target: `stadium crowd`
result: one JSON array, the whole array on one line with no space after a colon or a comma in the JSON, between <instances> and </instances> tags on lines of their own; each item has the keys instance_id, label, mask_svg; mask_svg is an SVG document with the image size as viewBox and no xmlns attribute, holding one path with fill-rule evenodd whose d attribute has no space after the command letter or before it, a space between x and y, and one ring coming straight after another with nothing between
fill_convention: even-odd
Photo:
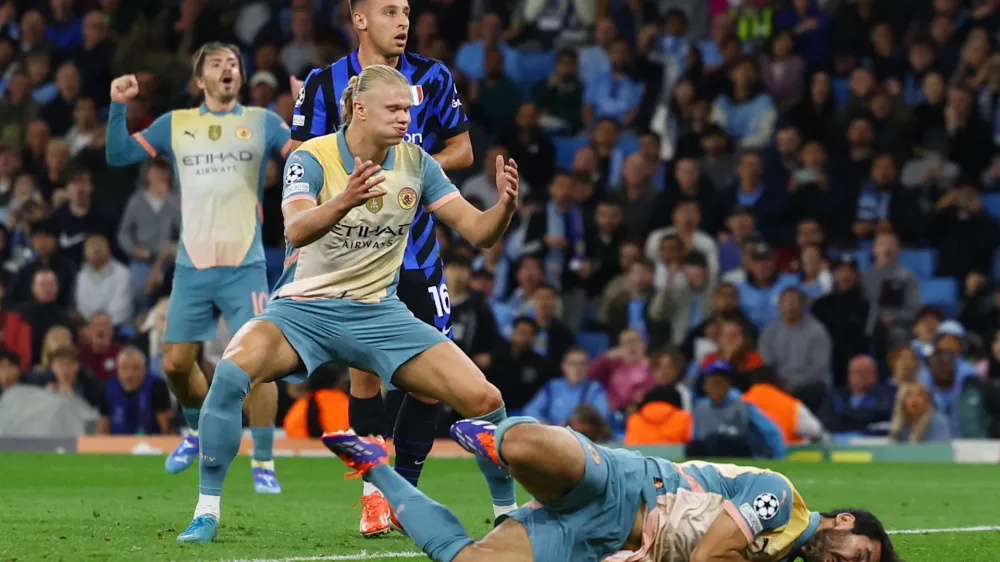
<instances>
[{"instance_id":1,"label":"stadium crowd","mask_svg":"<svg viewBox=\"0 0 1000 562\"><path fill-rule=\"evenodd\" d=\"M477 165L452 179L475 205L496 203L495 155L513 156L522 170L520 214L503 242L480 254L439 226L456 342L502 391L508 409L626 443L685 443L692 455L781 456L787 444L883 434L900 443L1000 436L1000 293L995 256L1000 234L1000 0L556 0L413 0L408 49L449 64L470 123ZM0 435L40 423L58 435L87 431L118 434L175 432L180 422L161 374L162 330L180 227L179 199L167 160L129 168L108 168L104 147L111 77L130 72L138 76L141 95L128 106L128 131L140 131L166 110L198 104L188 58L202 42L222 39L242 46L247 70L244 103L273 109L291 124L297 79L357 47L346 0L239 1L0 0L0 393ZM303 385L282 385L283 421L289 436L312 436L348 425L344 378L335 367ZM267 189L262 204L272 280L280 273L283 242L279 189ZM207 374L225 346L226 331L202 353ZM280 183L280 162L270 162L267 186Z\"/></svg>"}]
</instances>

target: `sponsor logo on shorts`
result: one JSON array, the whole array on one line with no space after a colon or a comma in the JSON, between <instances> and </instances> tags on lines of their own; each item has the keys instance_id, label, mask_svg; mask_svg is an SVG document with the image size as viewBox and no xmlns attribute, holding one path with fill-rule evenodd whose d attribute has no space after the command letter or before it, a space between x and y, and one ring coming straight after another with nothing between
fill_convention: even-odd
<instances>
[{"instance_id":1,"label":"sponsor logo on shorts","mask_svg":"<svg viewBox=\"0 0 1000 562\"><path fill-rule=\"evenodd\" d=\"M742 515L749 525L754 535L758 535L764 530L760 519L752 507L747 503L741 504L739 509Z\"/></svg>"},{"instance_id":2,"label":"sponsor logo on shorts","mask_svg":"<svg viewBox=\"0 0 1000 562\"><path fill-rule=\"evenodd\" d=\"M416 205L417 199L417 195L415 190L409 187L406 187L399 192L398 197L398 203L400 207L406 210L412 209Z\"/></svg>"},{"instance_id":3,"label":"sponsor logo on shorts","mask_svg":"<svg viewBox=\"0 0 1000 562\"><path fill-rule=\"evenodd\" d=\"M251 139L253 135L252 130L248 127L242 126L236 129L236 134L237 138L241 140L246 141Z\"/></svg>"}]
</instances>

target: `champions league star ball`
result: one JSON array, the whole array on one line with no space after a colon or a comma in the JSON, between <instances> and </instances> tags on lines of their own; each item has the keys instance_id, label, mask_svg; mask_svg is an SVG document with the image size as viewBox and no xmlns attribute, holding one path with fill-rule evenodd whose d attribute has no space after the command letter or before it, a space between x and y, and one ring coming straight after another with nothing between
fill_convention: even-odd
<instances>
[{"instance_id":1,"label":"champions league star ball","mask_svg":"<svg viewBox=\"0 0 1000 562\"><path fill-rule=\"evenodd\" d=\"M753 509L761 520L769 520L776 516L780 507L780 500L774 495L767 492L756 497L753 503Z\"/></svg>"}]
</instances>

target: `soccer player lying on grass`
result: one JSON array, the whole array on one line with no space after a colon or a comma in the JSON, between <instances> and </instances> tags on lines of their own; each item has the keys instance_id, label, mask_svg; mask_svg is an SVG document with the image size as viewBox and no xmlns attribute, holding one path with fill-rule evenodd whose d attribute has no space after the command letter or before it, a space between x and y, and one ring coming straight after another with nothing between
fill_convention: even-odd
<instances>
[{"instance_id":1,"label":"soccer player lying on grass","mask_svg":"<svg viewBox=\"0 0 1000 562\"><path fill-rule=\"evenodd\" d=\"M216 539L222 483L240 445L242 402L251 388L291 374L308 374L329 360L378 374L384 385L399 387L448 404L464 416L499 424L507 418L500 393L465 354L439 330L415 318L395 294L405 250L408 230L420 205L473 244L488 248L503 236L517 207L518 177L515 161L497 161L498 204L482 213L461 197L438 163L419 146L403 142L411 116L412 99L409 81L390 66L371 65L350 80L342 105L345 125L338 133L308 140L290 156L285 167L282 208L285 221L286 251L285 268L264 311L235 334L218 365L201 413L200 495L193 522L177 539L181 542L204 543ZM479 463L495 506L506 512L515 509L514 481L506 471L485 459Z\"/></svg>"},{"instance_id":2,"label":"soccer player lying on grass","mask_svg":"<svg viewBox=\"0 0 1000 562\"><path fill-rule=\"evenodd\" d=\"M386 465L388 457L382 441L341 432L323 435L324 444L381 491L393 507L392 522L409 536L435 562L596 562L600 561L643 562L778 562L803 558L808 562L894 562L899 560L880 521L864 510L845 510L822 513L810 512L792 484L781 474L756 468L698 462L678 464L624 450L601 447L569 429L542 425L531 418L517 417L496 425L476 420L459 421L450 430L457 442L475 455L503 467L535 498L532 502L500 519L496 528L478 543L469 538L458 519L445 507L428 498Z\"/></svg>"}]
</instances>

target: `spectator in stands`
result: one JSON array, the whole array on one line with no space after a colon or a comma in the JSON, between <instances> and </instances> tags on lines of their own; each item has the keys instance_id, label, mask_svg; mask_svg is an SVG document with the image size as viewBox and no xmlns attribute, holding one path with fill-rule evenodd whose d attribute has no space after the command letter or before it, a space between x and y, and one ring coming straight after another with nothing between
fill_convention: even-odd
<instances>
[{"instance_id":1,"label":"spectator in stands","mask_svg":"<svg viewBox=\"0 0 1000 562\"><path fill-rule=\"evenodd\" d=\"M593 225L595 230L590 247L590 253L588 257L594 270L588 281L588 297L598 296L611 281L624 270L619 261L620 248L625 238L621 207L615 199L605 199L597 203L594 213Z\"/></svg>"},{"instance_id":2,"label":"spectator in stands","mask_svg":"<svg viewBox=\"0 0 1000 562\"><path fill-rule=\"evenodd\" d=\"M687 280L682 272L682 265L685 254L683 243L675 233L660 238L659 252L654 262L654 286L658 292L669 291L682 288L687 285Z\"/></svg>"},{"instance_id":3,"label":"spectator in stands","mask_svg":"<svg viewBox=\"0 0 1000 562\"><path fill-rule=\"evenodd\" d=\"M503 59L502 68L513 69L517 68L516 59L517 53L503 40L504 32L501 15L495 12L491 12L484 15L481 24L481 39L470 34L469 41L461 45L455 56L455 67L471 81L483 80L487 73L487 54L489 50L499 50Z\"/></svg>"},{"instance_id":4,"label":"spectator in stands","mask_svg":"<svg viewBox=\"0 0 1000 562\"><path fill-rule=\"evenodd\" d=\"M565 355L576 343L575 333L557 316L557 309L559 305L559 297L556 287L547 283L543 283L536 288L533 294L533 308L534 318L540 328L534 346L535 351L541 355L549 362L553 364L561 363Z\"/></svg>"},{"instance_id":5,"label":"spectator in stands","mask_svg":"<svg viewBox=\"0 0 1000 562\"><path fill-rule=\"evenodd\" d=\"M96 409L101 409L105 399L103 384L86 370L81 368L76 348L71 345L65 345L56 348L48 354L46 370L33 379L32 383L45 388L50 391L69 396L79 397Z\"/></svg>"},{"instance_id":6,"label":"spectator in stands","mask_svg":"<svg viewBox=\"0 0 1000 562\"><path fill-rule=\"evenodd\" d=\"M832 432L854 432L865 433L878 431L877 425L891 420L896 391L892 386L880 382L875 360L869 355L858 355L852 358L848 366L847 383L829 396L818 410L825 426Z\"/></svg>"},{"instance_id":7,"label":"spectator in stands","mask_svg":"<svg viewBox=\"0 0 1000 562\"><path fill-rule=\"evenodd\" d=\"M654 268L652 262L644 258L639 258L621 278L613 281L606 288L600 299L598 317L613 340L619 337L622 332L628 329L637 331L646 342L655 347L668 341L667 311L654 307L663 299L657 299L653 282Z\"/></svg>"},{"instance_id":8,"label":"spectator in stands","mask_svg":"<svg viewBox=\"0 0 1000 562\"><path fill-rule=\"evenodd\" d=\"M104 135L104 131L99 120L95 103L93 98L83 97L77 99L72 112L73 125L65 136L65 141L69 148L71 158L75 158L93 143L96 137Z\"/></svg>"},{"instance_id":9,"label":"spectator in stands","mask_svg":"<svg viewBox=\"0 0 1000 562\"><path fill-rule=\"evenodd\" d=\"M644 83L633 78L630 74L633 63L632 47L624 41L618 40L613 43L610 51L611 67L609 71L598 74L591 79L585 81L586 85L582 118L585 125L591 125L599 118L612 118L627 128L631 128L638 113L646 87Z\"/></svg>"},{"instance_id":10,"label":"spectator in stands","mask_svg":"<svg viewBox=\"0 0 1000 562\"><path fill-rule=\"evenodd\" d=\"M640 445L655 445L686 444L692 439L693 419L691 413L682 407L682 397L679 391L680 387L665 385L659 385L646 393L637 411L628 417L625 432L624 443L631 446Z\"/></svg>"},{"instance_id":11,"label":"spectator in stands","mask_svg":"<svg viewBox=\"0 0 1000 562\"><path fill-rule=\"evenodd\" d=\"M830 367L832 342L823 325L808 311L806 295L798 287L789 287L780 292L781 319L773 322L762 332L759 347L764 361L773 366L791 393L814 411L823 402L831 386L831 374Z\"/></svg>"},{"instance_id":12,"label":"spectator in stands","mask_svg":"<svg viewBox=\"0 0 1000 562\"><path fill-rule=\"evenodd\" d=\"M701 230L703 222L702 210L697 200L686 198L680 198L672 210L672 227L653 231L647 239L645 250L647 257L655 256L655 252L661 239L667 236L677 236L682 245L682 253L698 252L702 254L707 261L710 275L714 278L718 276L719 270L719 252L712 236Z\"/></svg>"},{"instance_id":13,"label":"spectator in stands","mask_svg":"<svg viewBox=\"0 0 1000 562\"><path fill-rule=\"evenodd\" d=\"M76 168L69 173L66 189L68 197L67 202L53 211L52 220L59 228L59 238L60 252L77 265L84 260L84 242L89 234L100 234L107 240L113 240L116 234L115 219L109 216L93 199L93 186L90 171L84 168Z\"/></svg>"},{"instance_id":14,"label":"spectator in stands","mask_svg":"<svg viewBox=\"0 0 1000 562\"><path fill-rule=\"evenodd\" d=\"M744 252L744 248L756 232L754 216L749 209L740 205L736 205L726 220L726 231L720 234L718 247L720 263L720 274L724 275L732 271L741 270Z\"/></svg>"},{"instance_id":15,"label":"spectator in stands","mask_svg":"<svg viewBox=\"0 0 1000 562\"><path fill-rule=\"evenodd\" d=\"M752 151L744 151L740 156L739 164L737 168L737 185L723 196L726 217L738 206L748 209L753 215L758 229L766 239L772 239L776 234L776 227L783 213L783 198L782 187L768 187L763 181L763 159L760 153Z\"/></svg>"},{"instance_id":16,"label":"spectator in stands","mask_svg":"<svg viewBox=\"0 0 1000 562\"><path fill-rule=\"evenodd\" d=\"M80 95L81 81L79 72L73 63L67 62L60 66L56 73L56 84L58 91L58 95L42 108L41 116L48 122L53 135L61 137L67 133L73 124L73 109Z\"/></svg>"},{"instance_id":17,"label":"spectator in stands","mask_svg":"<svg viewBox=\"0 0 1000 562\"><path fill-rule=\"evenodd\" d=\"M61 206L68 196L65 189L70 169L70 154L68 145L60 138L48 140L44 153L44 172L37 176L38 186L42 196L55 207Z\"/></svg>"},{"instance_id":18,"label":"spectator in stands","mask_svg":"<svg viewBox=\"0 0 1000 562\"><path fill-rule=\"evenodd\" d=\"M521 178L530 186L539 186L548 185L552 179L555 171L556 152L553 143L544 132L540 125L540 112L535 103L528 101L518 107L515 119L515 127L502 141L503 145L509 147L510 153L518 165Z\"/></svg>"},{"instance_id":19,"label":"spectator in stands","mask_svg":"<svg viewBox=\"0 0 1000 562\"><path fill-rule=\"evenodd\" d=\"M890 350L887 356L887 364L889 368L890 375L890 379L889 383L898 390L904 383L915 382L918 380L919 371L923 364L923 359L914 348L907 346L899 346Z\"/></svg>"},{"instance_id":20,"label":"spectator in stands","mask_svg":"<svg viewBox=\"0 0 1000 562\"><path fill-rule=\"evenodd\" d=\"M711 125L705 130L700 139L701 148L703 153L700 162L701 169L714 190L720 195L730 189L737 179L737 168L739 155L733 151L730 139L722 129L715 125Z\"/></svg>"},{"instance_id":21,"label":"spectator in stands","mask_svg":"<svg viewBox=\"0 0 1000 562\"><path fill-rule=\"evenodd\" d=\"M58 299L60 304L68 306L72 296L72 286L75 275L73 264L66 258L56 253L57 241L55 227L52 221L47 220L32 225L31 238L32 261L20 267L14 281L14 286L8 297L11 303L19 303L29 300L35 272L41 269L49 269L55 272L60 285Z\"/></svg>"},{"instance_id":22,"label":"spectator in stands","mask_svg":"<svg viewBox=\"0 0 1000 562\"><path fill-rule=\"evenodd\" d=\"M596 443L604 443L610 440L613 436L613 431L607 420L591 404L582 404L572 411L568 420L567 427L581 434Z\"/></svg>"},{"instance_id":23,"label":"spectator in stands","mask_svg":"<svg viewBox=\"0 0 1000 562\"><path fill-rule=\"evenodd\" d=\"M36 269L34 273L34 277L31 288L33 300L19 305L16 310L20 319L30 327L31 335L32 363L38 362L42 356L42 347L45 335L53 326L72 326L71 320L57 300L60 284L55 272L50 269Z\"/></svg>"},{"instance_id":24,"label":"spectator in stands","mask_svg":"<svg viewBox=\"0 0 1000 562\"><path fill-rule=\"evenodd\" d=\"M622 176L623 182L614 195L621 201L626 237L634 239L641 239L646 237L653 228L657 207L656 205L658 194L651 186L648 170L640 154L631 154L625 159Z\"/></svg>"},{"instance_id":25,"label":"spectator in stands","mask_svg":"<svg viewBox=\"0 0 1000 562\"><path fill-rule=\"evenodd\" d=\"M917 315L913 328L913 333L915 337L910 343L910 347L917 351L921 360L926 360L933 354L935 343L938 333L938 328L945 320L943 313L936 307L929 305L922 306Z\"/></svg>"},{"instance_id":26,"label":"spectator in stands","mask_svg":"<svg viewBox=\"0 0 1000 562\"><path fill-rule=\"evenodd\" d=\"M788 110L798 103L804 88L804 82L805 64L802 58L795 53L795 40L791 31L786 29L779 32L773 37L771 47L771 55L762 55L760 62L761 81L774 100L775 104L780 111Z\"/></svg>"},{"instance_id":27,"label":"spectator in stands","mask_svg":"<svg viewBox=\"0 0 1000 562\"><path fill-rule=\"evenodd\" d=\"M863 273L862 280L864 294L870 305L870 309L866 333L873 337L876 347L877 355L883 356L887 350L897 345L905 344L908 340L911 327L921 304L921 296L919 282L913 272L898 262L899 239L892 231L879 233L875 238L874 247L875 265Z\"/></svg>"},{"instance_id":28,"label":"spectator in stands","mask_svg":"<svg viewBox=\"0 0 1000 562\"><path fill-rule=\"evenodd\" d=\"M726 282L721 282L711 296L711 316L688 331L681 348L684 355L688 360L697 359L696 364L700 365L702 357L711 352L716 351L716 342L719 338L722 322L731 319L738 321L744 328L740 331L747 335L746 341L750 343L750 349L758 334L755 328L739 305L739 293L736 286ZM704 352L695 352L699 346ZM714 331L714 335L709 333Z\"/></svg>"},{"instance_id":29,"label":"spectator in stands","mask_svg":"<svg viewBox=\"0 0 1000 562\"><path fill-rule=\"evenodd\" d=\"M873 159L870 178L861 189L857 201L857 210L853 230L854 235L859 239L871 239L879 232L891 227L902 228L911 233L913 225L907 224L901 189L896 182L896 170L894 157L888 154L879 154Z\"/></svg>"},{"instance_id":30,"label":"spectator in stands","mask_svg":"<svg viewBox=\"0 0 1000 562\"><path fill-rule=\"evenodd\" d=\"M611 72L613 67L612 60L612 51L614 43L618 37L617 28L613 19L609 18L602 18L597 21L594 30L594 44L579 49L579 57L581 69L581 77L585 83L589 84L592 80L605 73Z\"/></svg>"},{"instance_id":31,"label":"spectator in stands","mask_svg":"<svg viewBox=\"0 0 1000 562\"><path fill-rule=\"evenodd\" d=\"M313 16L310 11L302 8L292 10L292 23L291 27L292 39L281 51L279 57L284 68L290 75L298 75L302 73L313 63L316 53L316 49L314 41L314 23Z\"/></svg>"},{"instance_id":32,"label":"spectator in stands","mask_svg":"<svg viewBox=\"0 0 1000 562\"><path fill-rule=\"evenodd\" d=\"M488 368L489 354L501 338L495 317L487 302L486 295L470 289L471 262L463 256L456 254L446 258L444 271L451 302L452 337L456 344L483 369ZM538 288L534 292L537 300Z\"/></svg>"},{"instance_id":33,"label":"spectator in stands","mask_svg":"<svg viewBox=\"0 0 1000 562\"><path fill-rule=\"evenodd\" d=\"M716 338L717 350L707 353L700 361L700 369L694 371L699 376L694 385L696 394L702 395L704 391L704 379L711 365L718 361L723 361L728 364L734 375L734 385L742 392L750 387L749 374L756 369L764 365L764 361L755 347L753 339L751 339L748 326L736 317L722 316L717 327L718 333Z\"/></svg>"},{"instance_id":34,"label":"spectator in stands","mask_svg":"<svg viewBox=\"0 0 1000 562\"><path fill-rule=\"evenodd\" d=\"M932 394L935 408L947 418L949 430L954 437L979 438L986 428L981 426L982 418L981 392L974 368L968 363L960 359L954 352L937 347L927 362L928 367L919 375L919 382L927 386Z\"/></svg>"},{"instance_id":35,"label":"spectator in stands","mask_svg":"<svg viewBox=\"0 0 1000 562\"><path fill-rule=\"evenodd\" d=\"M686 282L676 284L665 296L669 301L669 306L672 311L671 318L671 344L680 346L689 330L698 326L711 315L711 296L715 290L715 278L711 274L708 262L704 255L697 251L692 251L683 258L681 268L682 275Z\"/></svg>"},{"instance_id":36,"label":"spectator in stands","mask_svg":"<svg viewBox=\"0 0 1000 562\"><path fill-rule=\"evenodd\" d=\"M116 363L118 354L123 349L123 345L113 340L114 332L114 326L109 316L103 312L96 312L90 316L86 325L82 328L79 349L79 358L82 365L102 381L106 381L115 376L117 369Z\"/></svg>"},{"instance_id":37,"label":"spectator in stands","mask_svg":"<svg viewBox=\"0 0 1000 562\"><path fill-rule=\"evenodd\" d=\"M989 127L976 113L974 105L975 95L974 91L961 87L950 87L945 110L945 127L948 134L950 147L949 160L958 164L966 173L977 176L990 165L993 151L991 140L992 132Z\"/></svg>"},{"instance_id":38,"label":"spectator in stands","mask_svg":"<svg viewBox=\"0 0 1000 562\"><path fill-rule=\"evenodd\" d=\"M284 418L283 425L288 438L310 438L317 439L327 432L346 431L350 428L348 416L349 398L347 391L349 380L341 368L327 362L311 374L305 384L307 388L306 394L295 401Z\"/></svg>"},{"instance_id":39,"label":"spectator in stands","mask_svg":"<svg viewBox=\"0 0 1000 562\"><path fill-rule=\"evenodd\" d=\"M943 195L938 201L932 230L939 257L936 275L965 280L970 274L989 275L993 270L993 257L995 249L1000 245L1000 225L983 207L976 187L968 184L960 184Z\"/></svg>"},{"instance_id":40,"label":"spectator in stands","mask_svg":"<svg viewBox=\"0 0 1000 562\"><path fill-rule=\"evenodd\" d=\"M21 33L19 50L22 55L27 56L39 52L47 52L55 48L45 36L45 20L42 14L38 10L32 9L23 14L19 28Z\"/></svg>"},{"instance_id":41,"label":"spectator in stands","mask_svg":"<svg viewBox=\"0 0 1000 562\"><path fill-rule=\"evenodd\" d=\"M733 390L735 373L730 365L723 361L716 361L707 368L705 382L705 396L696 401L693 410L693 436L685 451L687 457L733 457L782 458L786 451L783 437L780 428L755 406L742 399L739 393Z\"/></svg>"},{"instance_id":42,"label":"spectator in stands","mask_svg":"<svg viewBox=\"0 0 1000 562\"><path fill-rule=\"evenodd\" d=\"M815 414L800 401L783 390L783 385L772 367L765 365L754 370L749 374L751 387L743 394L743 400L757 407L778 426L782 433L786 444L795 444L805 442L827 442L831 437Z\"/></svg>"},{"instance_id":43,"label":"spectator in stands","mask_svg":"<svg viewBox=\"0 0 1000 562\"><path fill-rule=\"evenodd\" d=\"M618 185L622 178L623 165L627 155L618 147L620 136L619 123L613 119L607 118L597 119L593 126L590 138L590 146L596 159L596 174L594 178L595 187L598 193L602 195L612 187ZM575 160L573 170L578 171Z\"/></svg>"},{"instance_id":44,"label":"spectator in stands","mask_svg":"<svg viewBox=\"0 0 1000 562\"><path fill-rule=\"evenodd\" d=\"M545 423L560 426L566 425L572 411L582 404L588 404L596 408L603 418L608 419L610 412L607 395L600 382L587 378L589 362L586 352L579 348L570 348L561 362L563 377L550 379L523 409L523 415L531 416Z\"/></svg>"},{"instance_id":45,"label":"spectator in stands","mask_svg":"<svg viewBox=\"0 0 1000 562\"><path fill-rule=\"evenodd\" d=\"M816 140L823 142L830 140L834 134L833 125L835 114L835 102L833 95L830 75L824 71L816 71L811 75L808 95L803 98L791 109L788 117L806 142Z\"/></svg>"},{"instance_id":46,"label":"spectator in stands","mask_svg":"<svg viewBox=\"0 0 1000 562\"><path fill-rule=\"evenodd\" d=\"M23 170L34 175L34 176L39 177L46 172L45 159L46 149L51 136L48 124L44 120L36 119L28 123L24 137L23 149L22 154Z\"/></svg>"},{"instance_id":47,"label":"spectator in stands","mask_svg":"<svg viewBox=\"0 0 1000 562\"><path fill-rule=\"evenodd\" d=\"M526 255L520 261L517 268L516 277L517 284L507 301L507 305L515 315L528 314L533 306L531 299L536 288L544 282L545 278L541 260L534 256Z\"/></svg>"},{"instance_id":48,"label":"spectator in stands","mask_svg":"<svg viewBox=\"0 0 1000 562\"><path fill-rule=\"evenodd\" d=\"M992 339L994 330L1000 325L1000 284L994 283L989 283L982 279L982 285L970 292L967 279L966 298L958 319L970 333L970 337L978 341L983 348L988 347Z\"/></svg>"},{"instance_id":49,"label":"spectator in stands","mask_svg":"<svg viewBox=\"0 0 1000 562\"><path fill-rule=\"evenodd\" d=\"M650 355L650 372L657 385L646 394L654 392L661 387L670 387L676 390L680 395L679 407L687 411L691 410L693 403L693 394L690 388L683 383L686 369L686 363L684 357L679 348L671 346ZM645 398L644 402L649 401Z\"/></svg>"},{"instance_id":50,"label":"spectator in stands","mask_svg":"<svg viewBox=\"0 0 1000 562\"><path fill-rule=\"evenodd\" d=\"M728 73L733 86L731 94L725 93L714 99L712 120L739 142L741 147L752 149L763 149L771 144L777 113L776 109L771 98L756 85L756 68L752 60L748 58L737 62Z\"/></svg>"},{"instance_id":51,"label":"spectator in stands","mask_svg":"<svg viewBox=\"0 0 1000 562\"><path fill-rule=\"evenodd\" d=\"M109 244L106 238L100 234L90 234L86 239L84 252L86 261L81 268L75 286L76 308L86 320L99 311L108 315L114 325L119 326L131 322L133 307L133 282L127 267L112 257Z\"/></svg>"},{"instance_id":52,"label":"spectator in stands","mask_svg":"<svg viewBox=\"0 0 1000 562\"><path fill-rule=\"evenodd\" d=\"M505 163L510 158L510 154L505 146L495 145L488 150L483 162L483 171L467 179L461 186L461 192L467 198L478 198L483 204L485 209L495 205L498 199L498 192L496 184L496 157L501 156ZM527 191L522 192L519 188L519 201L523 202L525 198L531 191L531 184L526 182Z\"/></svg>"},{"instance_id":53,"label":"spectator in stands","mask_svg":"<svg viewBox=\"0 0 1000 562\"><path fill-rule=\"evenodd\" d=\"M580 76L577 54L574 50L566 49L557 53L554 73L547 80L536 85L532 96L542 113L541 124L544 129L574 134L582 130L583 101L585 85Z\"/></svg>"},{"instance_id":54,"label":"spectator in stands","mask_svg":"<svg viewBox=\"0 0 1000 562\"><path fill-rule=\"evenodd\" d=\"M499 49L491 48L485 52L485 76L469 85L470 115L480 123L485 131L494 138L503 138L513 127L517 110L522 100L521 88L507 75L503 53Z\"/></svg>"},{"instance_id":55,"label":"spectator in stands","mask_svg":"<svg viewBox=\"0 0 1000 562\"><path fill-rule=\"evenodd\" d=\"M53 100L58 94L58 89L54 81L52 81L51 68L52 66L50 54L46 51L41 51L25 55L25 63L32 91L32 96L39 105L43 107Z\"/></svg>"},{"instance_id":56,"label":"spectator in stands","mask_svg":"<svg viewBox=\"0 0 1000 562\"><path fill-rule=\"evenodd\" d=\"M95 10L87 13L83 18L82 33L82 43L75 49L71 51L70 58L81 75L86 77L81 86L82 94L95 100L99 106L103 107L110 101L109 90L105 85L112 81L111 64L114 57L114 43L108 37L108 22L101 12Z\"/></svg>"},{"instance_id":57,"label":"spectator in stands","mask_svg":"<svg viewBox=\"0 0 1000 562\"><path fill-rule=\"evenodd\" d=\"M584 211L572 201L572 192L573 177L566 173L558 172L549 186L550 201L529 216L524 232L523 254L534 256L544 263L545 276L552 284L562 288L566 293L582 289L582 284L591 272L587 258L587 240Z\"/></svg>"},{"instance_id":58,"label":"spectator in stands","mask_svg":"<svg viewBox=\"0 0 1000 562\"><path fill-rule=\"evenodd\" d=\"M787 288L797 286L798 281L794 275L780 273L777 269L774 262L774 251L765 243L752 244L749 253L749 261L746 281L738 284L741 306L758 329L764 329L779 317L778 305L778 298Z\"/></svg>"},{"instance_id":59,"label":"spectator in stands","mask_svg":"<svg viewBox=\"0 0 1000 562\"><path fill-rule=\"evenodd\" d=\"M251 77L249 81L251 105L268 109L274 111L279 85L278 79L271 73L267 71L257 71Z\"/></svg>"},{"instance_id":60,"label":"spectator in stands","mask_svg":"<svg viewBox=\"0 0 1000 562\"><path fill-rule=\"evenodd\" d=\"M0 348L0 395L14 385L19 383L21 378L22 373L20 365L20 359L18 355L12 351Z\"/></svg>"},{"instance_id":61,"label":"spectator in stands","mask_svg":"<svg viewBox=\"0 0 1000 562\"><path fill-rule=\"evenodd\" d=\"M949 427L947 418L935 409L931 394L927 387L920 383L907 383L900 390L896 399L892 417L892 424L890 432L890 439L895 442L906 443L945 442L949 441L953 435Z\"/></svg>"},{"instance_id":62,"label":"spectator in stands","mask_svg":"<svg viewBox=\"0 0 1000 562\"><path fill-rule=\"evenodd\" d=\"M704 230L715 233L721 228L722 218L717 216L718 194L702 176L697 159L693 157L682 156L674 160L674 174L669 186L660 192L656 205L658 217L654 217L653 226L660 227L671 225L668 220L675 211L680 201L687 199L695 200L699 205Z\"/></svg>"},{"instance_id":63,"label":"spectator in stands","mask_svg":"<svg viewBox=\"0 0 1000 562\"><path fill-rule=\"evenodd\" d=\"M159 248L179 234L181 222L179 199L171 194L171 182L172 172L170 164L164 160L153 160L146 169L144 190L137 190L130 198L125 208L117 234L117 243L129 257L132 277L137 287L144 288Z\"/></svg>"},{"instance_id":64,"label":"spectator in stands","mask_svg":"<svg viewBox=\"0 0 1000 562\"><path fill-rule=\"evenodd\" d=\"M597 357L590 366L588 377L603 384L607 392L609 403L613 411L624 412L640 403L645 392L655 386L656 382L650 374L650 363L646 354L647 346L640 331L630 329L622 331L618 338L618 345Z\"/></svg>"},{"instance_id":65,"label":"spectator in stands","mask_svg":"<svg viewBox=\"0 0 1000 562\"><path fill-rule=\"evenodd\" d=\"M0 101L0 123L2 123L2 136L4 140L19 144L26 134L29 124L35 120L40 112L40 106L32 96L30 80L27 73L21 69L17 69L10 74L6 91Z\"/></svg>"},{"instance_id":66,"label":"spectator in stands","mask_svg":"<svg viewBox=\"0 0 1000 562\"><path fill-rule=\"evenodd\" d=\"M173 432L172 423L174 414L171 405L169 392L165 379L147 374L146 355L136 347L128 346L121 351L117 359L118 369L117 377L110 379L105 385L106 395L105 405L101 410L101 419L97 433L114 435L157 434L167 434Z\"/></svg>"},{"instance_id":67,"label":"spectator in stands","mask_svg":"<svg viewBox=\"0 0 1000 562\"><path fill-rule=\"evenodd\" d=\"M46 39L61 51L68 51L78 46L82 41L82 21L73 13L73 0L51 0L50 5L50 19L45 33Z\"/></svg>"},{"instance_id":68,"label":"spectator in stands","mask_svg":"<svg viewBox=\"0 0 1000 562\"><path fill-rule=\"evenodd\" d=\"M648 169L653 187L658 191L664 190L667 184L668 172L667 162L661 158L662 146L662 142L658 134L651 132L645 132L639 136L639 152Z\"/></svg>"},{"instance_id":69,"label":"spectator in stands","mask_svg":"<svg viewBox=\"0 0 1000 562\"><path fill-rule=\"evenodd\" d=\"M505 402L514 411L519 411L526 406L533 396L544 386L547 381L556 375L555 368L533 349L540 328L535 320L525 316L520 316L513 322L513 328L509 343L504 342L493 350L490 357L489 367L485 372L487 377L503 394Z\"/></svg>"},{"instance_id":70,"label":"spectator in stands","mask_svg":"<svg viewBox=\"0 0 1000 562\"><path fill-rule=\"evenodd\" d=\"M832 291L833 281L833 276L827 267L818 246L807 246L802 249L797 272L799 276L800 288L808 298L810 304Z\"/></svg>"},{"instance_id":71,"label":"spectator in stands","mask_svg":"<svg viewBox=\"0 0 1000 562\"><path fill-rule=\"evenodd\" d=\"M986 350L987 358L981 361L976 367L977 372L982 379L981 387L983 408L990 417L989 437L995 439L1000 435L1000 330L996 330L992 336L986 341ZM0 377L4 376L0 372Z\"/></svg>"},{"instance_id":72,"label":"spectator in stands","mask_svg":"<svg viewBox=\"0 0 1000 562\"><path fill-rule=\"evenodd\" d=\"M832 266L834 287L831 293L817 300L812 307L812 313L823 325L832 340L832 358L831 362L835 385L839 386L845 382L841 373L846 373L849 359L865 352L871 347L866 328L869 316L869 304L862 289L856 261L850 253L844 253Z\"/></svg>"}]
</instances>

